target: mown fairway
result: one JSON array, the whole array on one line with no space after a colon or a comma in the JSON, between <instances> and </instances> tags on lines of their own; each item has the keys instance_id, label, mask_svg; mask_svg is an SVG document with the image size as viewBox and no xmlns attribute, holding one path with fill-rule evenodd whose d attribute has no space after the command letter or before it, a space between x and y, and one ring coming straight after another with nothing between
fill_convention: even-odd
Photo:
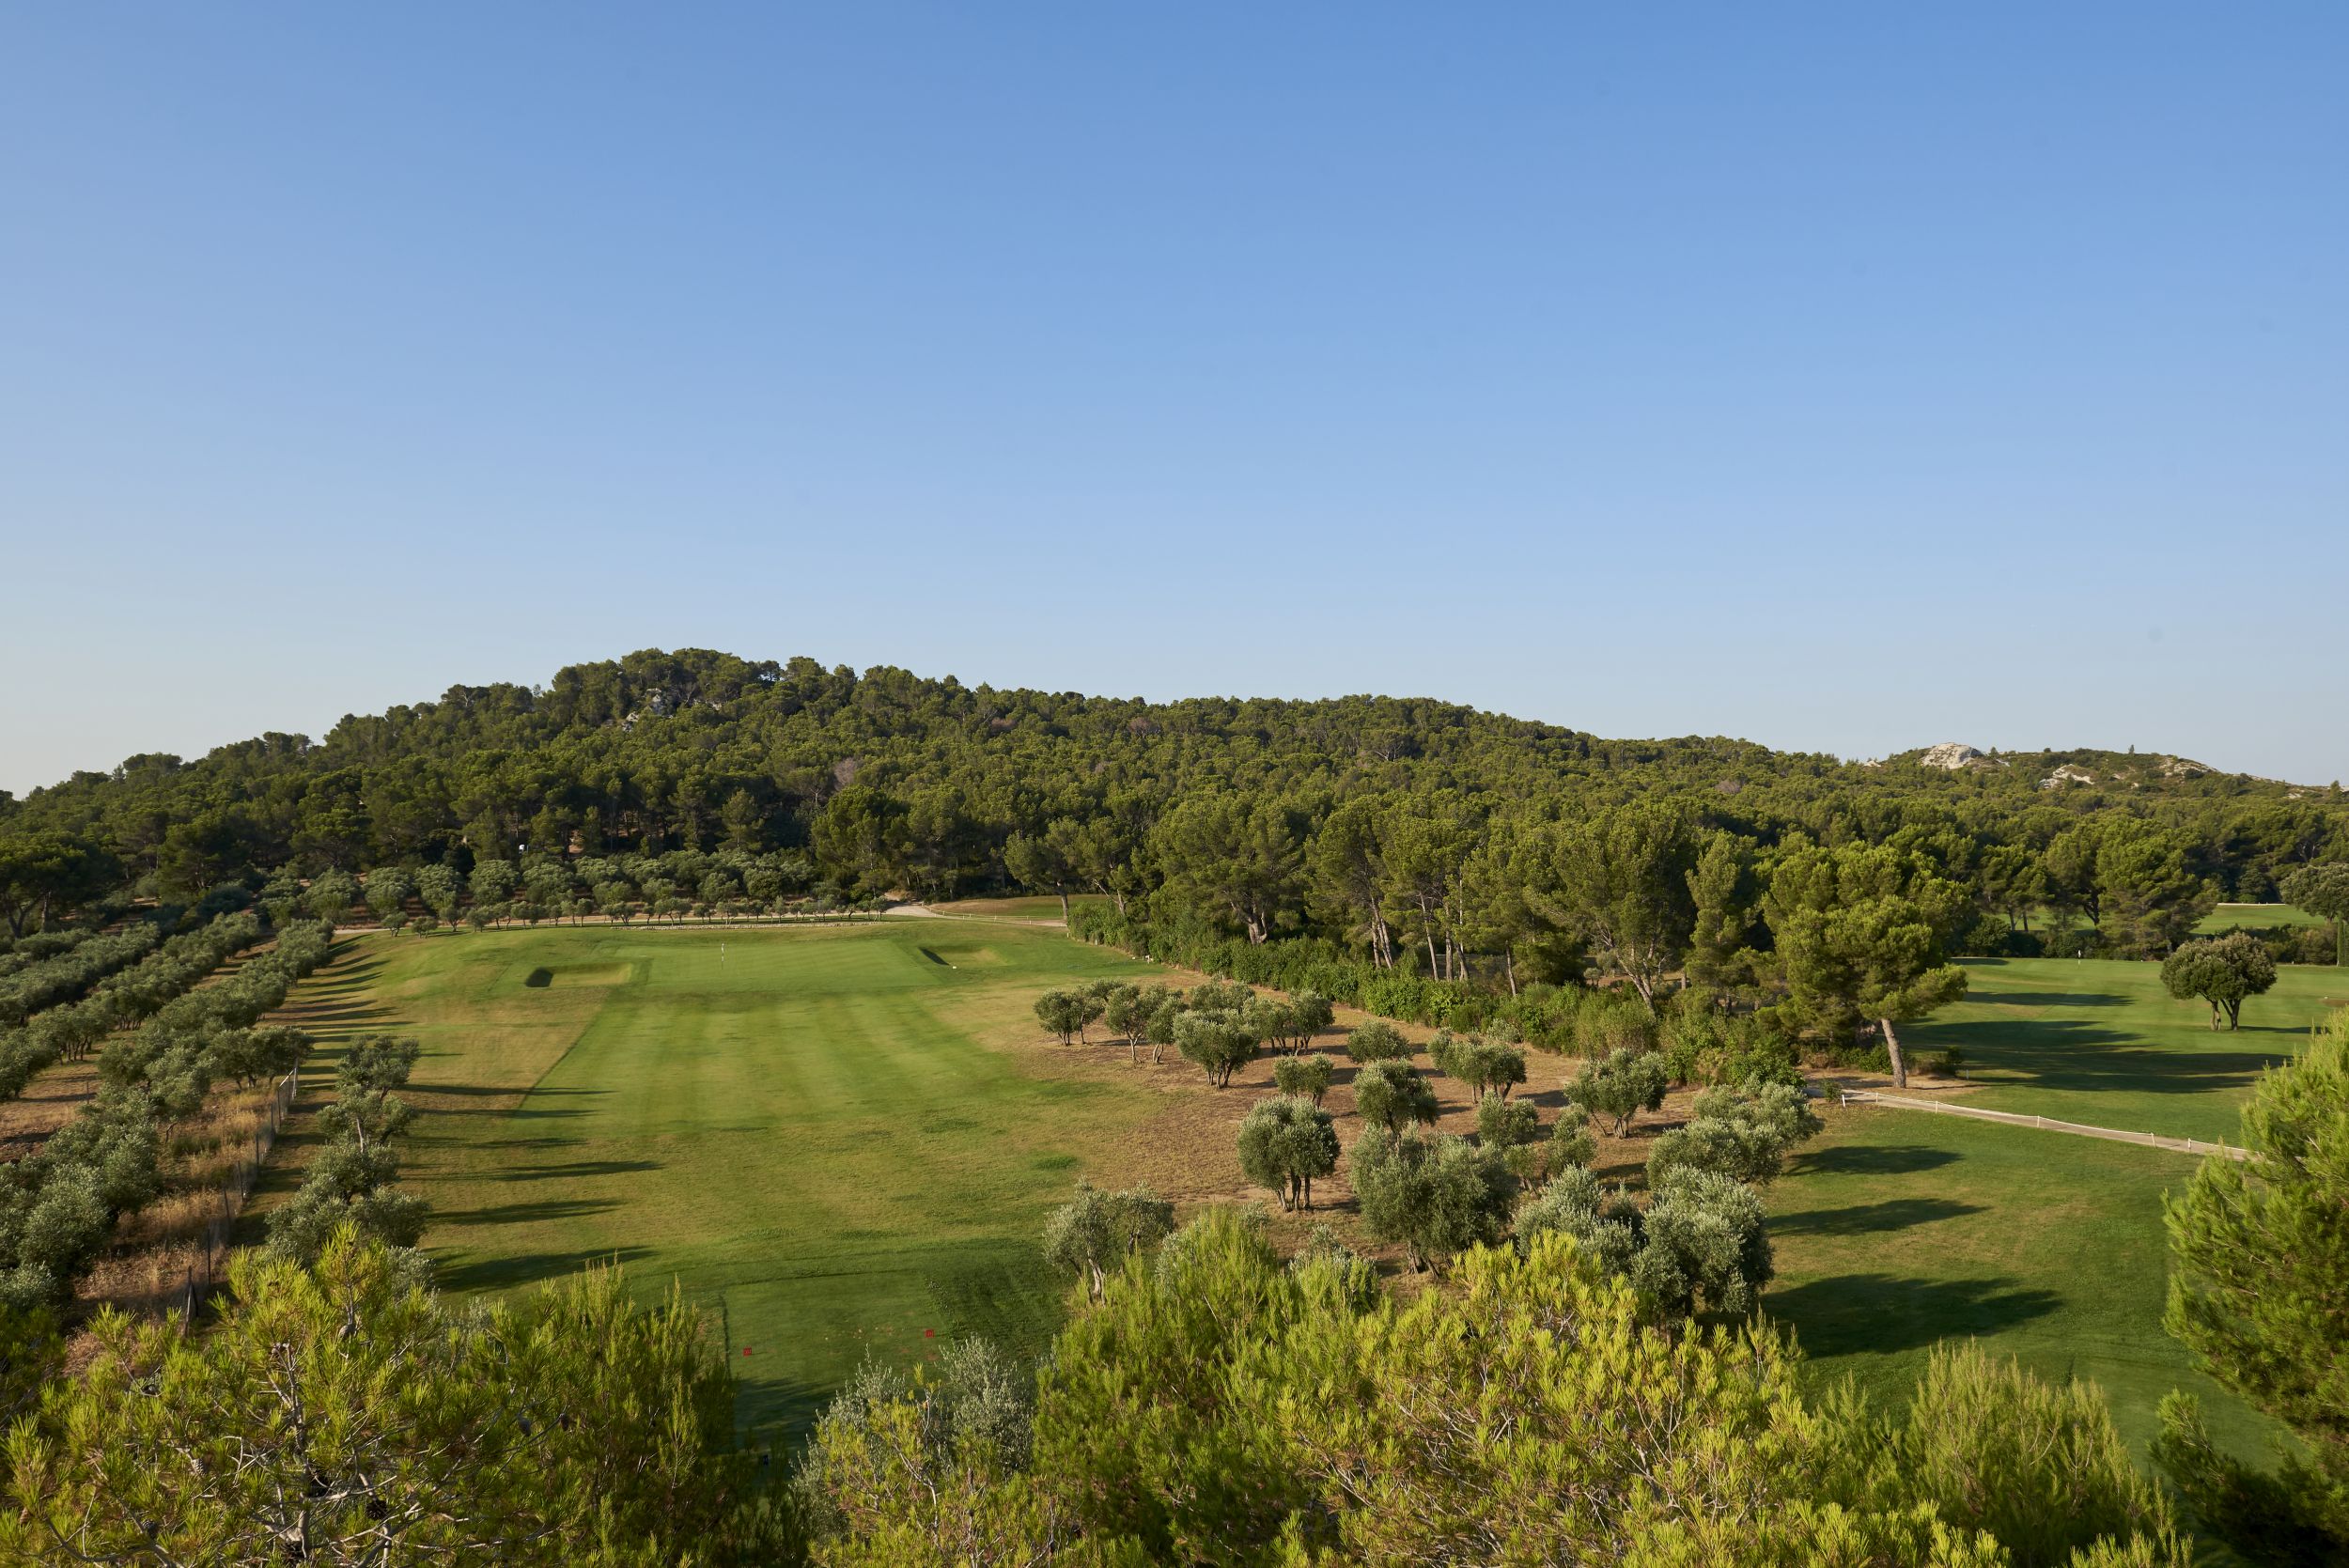
<instances>
[{"instance_id":1,"label":"mown fairway","mask_svg":"<svg viewBox=\"0 0 2349 1568\"><path fill-rule=\"evenodd\" d=\"M404 1180L435 1207L426 1243L448 1289L507 1290L615 1257L647 1291L676 1279L723 1320L749 1423L796 1423L867 1354L912 1356L957 1334L986 1333L1023 1355L1038 1352L1059 1319L1062 1286L1041 1265L1040 1220L1098 1152L1131 1135L1151 1109L1149 1096L1052 1077L1039 1065L1030 1000L1052 984L1143 968L1050 931L965 921L894 920L785 930L522 929L420 939L371 935L297 999L319 1010L320 1027L414 1033L426 1047L411 1095L421 1110Z\"/></svg>"},{"instance_id":2,"label":"mown fairway","mask_svg":"<svg viewBox=\"0 0 2349 1568\"><path fill-rule=\"evenodd\" d=\"M2168 1264L2160 1196L2192 1175L2191 1156L1909 1110L1830 1109L1828 1131L1798 1156L1769 1196L1779 1271L1768 1307L1795 1327L1822 1375L1854 1374L1880 1401L1903 1401L1935 1340L1972 1337L2049 1376L2081 1375L2106 1388L2123 1431L2140 1453L2156 1428L2155 1405L2174 1386L2202 1394L2218 1435L2256 1455L2271 1428L2192 1371L2187 1353L2160 1327ZM2236 1137L2238 1108L2262 1067L2300 1048L2326 999L2349 994L2349 975L2337 969L2282 966L2275 990L2247 1004L2241 1032L2211 1032L2204 1004L2174 1002L2161 988L2158 964L2061 960L1969 961L1969 998L1907 1035L1918 1051L1961 1047L1968 1078L1983 1083L1964 1102L2097 1125L2209 1139Z\"/></svg>"},{"instance_id":3,"label":"mown fairway","mask_svg":"<svg viewBox=\"0 0 2349 1568\"><path fill-rule=\"evenodd\" d=\"M2279 927L2297 928L2330 924L2326 918L2283 904L2222 903L2198 924L2198 931L2207 934L2222 933L2235 928L2264 929Z\"/></svg>"},{"instance_id":4,"label":"mown fairway","mask_svg":"<svg viewBox=\"0 0 2349 1568\"><path fill-rule=\"evenodd\" d=\"M2349 971L2334 967L2279 965L2274 989L2245 1003L2240 1031L2212 1032L2206 1004L2169 998L2156 963L2063 959L1967 960L1968 999L1903 1034L1914 1054L1955 1047L1964 1050L1966 1077L1984 1086L1969 1094L1968 1103L2106 1126L2208 1140L2235 1137L2238 1107L2261 1069L2298 1050L2332 1003L2349 1002Z\"/></svg>"},{"instance_id":5,"label":"mown fairway","mask_svg":"<svg viewBox=\"0 0 2349 1568\"><path fill-rule=\"evenodd\" d=\"M2141 1456L2156 1428L2155 1405L2173 1387L2201 1394L2217 1434L2257 1455L2267 1425L2193 1370L2187 1352L2160 1327L2168 1261L2160 1195L2191 1176L2193 1158L2163 1151L1912 1111L1855 1108L1828 1112L1829 1129L1797 1157L1768 1196L1779 1276L1766 1299L1769 1311L1794 1327L1822 1379L1851 1374L1880 1405L1903 1405L1936 1340L1972 1339L2056 1380L2077 1375L2104 1386L2122 1429Z\"/></svg>"}]
</instances>

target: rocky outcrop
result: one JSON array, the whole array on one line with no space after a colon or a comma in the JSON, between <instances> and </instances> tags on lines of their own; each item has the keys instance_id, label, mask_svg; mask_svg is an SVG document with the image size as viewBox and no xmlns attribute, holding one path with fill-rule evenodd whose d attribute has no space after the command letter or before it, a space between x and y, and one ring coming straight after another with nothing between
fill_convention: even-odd
<instances>
[{"instance_id":1,"label":"rocky outcrop","mask_svg":"<svg viewBox=\"0 0 2349 1568\"><path fill-rule=\"evenodd\" d=\"M1969 768L1989 768L2009 766L2001 759L1991 756L1971 746L1953 742L1945 742L1929 747L1917 757L1918 766L1949 770L1957 770Z\"/></svg>"}]
</instances>

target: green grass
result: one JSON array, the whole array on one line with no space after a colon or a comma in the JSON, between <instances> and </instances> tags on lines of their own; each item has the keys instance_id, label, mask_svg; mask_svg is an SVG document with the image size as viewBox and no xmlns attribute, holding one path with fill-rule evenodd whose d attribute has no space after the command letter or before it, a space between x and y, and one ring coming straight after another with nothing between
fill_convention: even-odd
<instances>
[{"instance_id":1,"label":"green grass","mask_svg":"<svg viewBox=\"0 0 2349 1568\"><path fill-rule=\"evenodd\" d=\"M2169 998L2156 963L2069 959L1967 960L1968 999L1903 1033L1912 1057L1954 1046L1963 1049L1966 1076L1983 1084L1968 1103L2100 1126L2209 1140L2235 1137L2238 1107L2261 1069L2296 1053L2331 1001L2349 1001L2349 972L2335 967L2279 966L2275 988L2245 1003L2241 1031L2212 1032L2206 1004Z\"/></svg>"},{"instance_id":2,"label":"green grass","mask_svg":"<svg viewBox=\"0 0 2349 1568\"><path fill-rule=\"evenodd\" d=\"M2259 904L2221 903L2197 924L2198 931L2205 934L2221 933L2238 927L2248 929L2319 926L2330 924L2326 918L2286 904Z\"/></svg>"},{"instance_id":3,"label":"green grass","mask_svg":"<svg viewBox=\"0 0 2349 1568\"><path fill-rule=\"evenodd\" d=\"M2077 1375L2104 1387L2122 1432L2140 1454L2156 1429L2155 1405L2173 1387L2201 1394L2217 1435L2250 1457L2263 1453L2268 1424L2192 1368L2188 1352L2160 1328L2168 1261L2160 1197L2190 1177L2195 1160L2164 1151L1910 1111L1859 1108L1832 1113L1828 1131L1800 1153L1768 1197L1779 1275L1766 1301L1770 1312L1794 1326L1819 1378L1853 1375L1881 1406L1902 1405L1935 1341L1969 1338L2055 1380Z\"/></svg>"},{"instance_id":4,"label":"green grass","mask_svg":"<svg viewBox=\"0 0 2349 1568\"><path fill-rule=\"evenodd\" d=\"M1828 1110L1829 1129L1799 1155L1767 1198L1779 1273L1766 1305L1797 1331L1819 1380L1852 1375L1880 1406L1902 1405L1936 1341L1971 1338L2050 1378L2079 1376L2104 1388L2121 1431L2143 1459L2160 1398L2174 1387L2200 1394L2216 1436L2247 1458L2264 1460L2279 1429L2193 1369L2190 1355L2161 1328L2169 1260L2161 1198L2191 1178L2196 1159L2168 1151L1915 1111L1858 1108ZM2349 996L2342 970L2283 966L2275 990L2246 1004L2241 1032L2212 1032L2205 1005L2170 1000L2154 963L2040 959L1968 961L1969 997L1904 1037L1917 1053L1959 1046L1977 1088L1965 1103L2103 1126L2213 1139L2237 1137L2239 1109L2262 1067L2299 1050L2328 999ZM2205 1545L2205 1561L2232 1561L2220 1548Z\"/></svg>"},{"instance_id":5,"label":"green grass","mask_svg":"<svg viewBox=\"0 0 2349 1568\"><path fill-rule=\"evenodd\" d=\"M297 996L332 1031L395 1030L425 1044L411 1094L421 1110L403 1180L434 1206L425 1241L444 1289L504 1292L614 1258L648 1292L677 1280L723 1322L746 1424L799 1426L864 1356L914 1357L954 1336L983 1332L1022 1355L1041 1352L1060 1319L1063 1286L1042 1264L1040 1220L1095 1153L1130 1135L1151 1108L1145 1095L1030 1071L1016 1045L1034 1034L1028 1001L1051 984L1144 968L1049 931L969 922L904 920L848 926L720 932L547 928L427 938L371 937Z\"/></svg>"}]
</instances>

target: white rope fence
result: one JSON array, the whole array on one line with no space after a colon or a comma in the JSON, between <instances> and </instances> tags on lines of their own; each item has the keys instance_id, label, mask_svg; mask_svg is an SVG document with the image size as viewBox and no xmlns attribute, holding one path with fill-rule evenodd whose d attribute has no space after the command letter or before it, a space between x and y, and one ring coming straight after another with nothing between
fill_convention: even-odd
<instances>
[{"instance_id":1,"label":"white rope fence","mask_svg":"<svg viewBox=\"0 0 2349 1568\"><path fill-rule=\"evenodd\" d=\"M2128 1143L2195 1155L2217 1155L2240 1161L2251 1158L2251 1151L2229 1144L2077 1124L2040 1116L2000 1111L1983 1108L1886 1094L1876 1091L1849 1089L1842 1091L1843 1104L1876 1105L1921 1110Z\"/></svg>"}]
</instances>

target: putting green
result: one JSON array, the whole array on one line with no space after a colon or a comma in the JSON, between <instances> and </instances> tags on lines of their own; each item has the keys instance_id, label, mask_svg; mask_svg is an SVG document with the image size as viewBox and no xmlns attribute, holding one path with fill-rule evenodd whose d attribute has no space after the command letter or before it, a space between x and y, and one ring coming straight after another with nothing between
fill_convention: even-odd
<instances>
[{"instance_id":1,"label":"putting green","mask_svg":"<svg viewBox=\"0 0 2349 1568\"><path fill-rule=\"evenodd\" d=\"M420 1110L403 1180L434 1208L425 1241L444 1289L501 1292L615 1258L646 1292L676 1281L720 1317L742 1388L745 1425L798 1427L864 1356L917 1357L955 1335L985 1333L1022 1355L1040 1352L1060 1321L1064 1287L1040 1259L1040 1221L1097 1155L1132 1137L1153 1109L1149 1094L1052 1077L1029 1006L1050 986L1148 970L1112 951L1016 924L909 919L790 929L547 928L418 937L366 936L294 999L334 1049L353 1032L412 1033L425 1045L410 1094ZM272 1173L281 1191L300 1160L300 1140Z\"/></svg>"}]
</instances>

